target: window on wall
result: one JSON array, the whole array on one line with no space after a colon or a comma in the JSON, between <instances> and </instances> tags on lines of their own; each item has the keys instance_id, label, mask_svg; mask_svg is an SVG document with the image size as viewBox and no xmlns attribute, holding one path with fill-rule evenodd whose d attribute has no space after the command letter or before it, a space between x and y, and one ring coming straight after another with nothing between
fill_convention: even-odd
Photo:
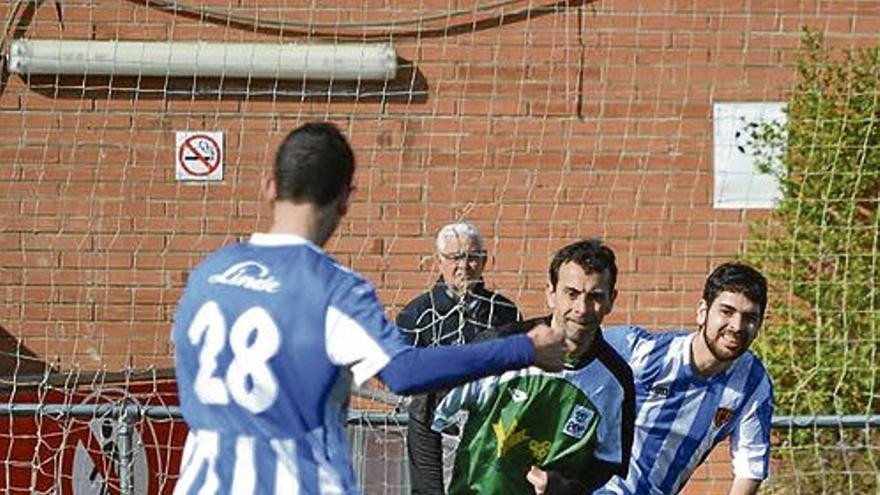
<instances>
[{"instance_id":1,"label":"window on wall","mask_svg":"<svg viewBox=\"0 0 880 495\"><path fill-rule=\"evenodd\" d=\"M783 124L786 116L783 112L784 102L730 102L714 104L714 184L713 207L721 209L761 208L772 208L781 195L778 182L773 175L759 172L756 163L751 137L754 130L763 123L775 120Z\"/></svg>"}]
</instances>

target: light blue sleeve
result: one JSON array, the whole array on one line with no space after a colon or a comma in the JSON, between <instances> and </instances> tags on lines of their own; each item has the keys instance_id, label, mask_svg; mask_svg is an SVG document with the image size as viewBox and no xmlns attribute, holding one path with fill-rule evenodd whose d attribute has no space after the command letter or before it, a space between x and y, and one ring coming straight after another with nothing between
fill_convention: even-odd
<instances>
[{"instance_id":1,"label":"light blue sleeve","mask_svg":"<svg viewBox=\"0 0 880 495\"><path fill-rule=\"evenodd\" d=\"M608 328L603 330L603 337L610 346L627 362L631 362L633 352L638 342L640 334L644 332L640 327L629 325L622 325Z\"/></svg>"},{"instance_id":2,"label":"light blue sleeve","mask_svg":"<svg viewBox=\"0 0 880 495\"><path fill-rule=\"evenodd\" d=\"M381 372L381 379L397 394L411 394L451 386L508 370L528 367L534 360L534 351L530 338L525 334L462 346L430 348L411 348L406 344L396 326L386 318L372 285L356 274L342 271L347 278L339 282L331 298L325 317L325 342L327 356L331 363L350 368L355 382L359 386Z\"/></svg>"},{"instance_id":3,"label":"light blue sleeve","mask_svg":"<svg viewBox=\"0 0 880 495\"><path fill-rule=\"evenodd\" d=\"M350 367L356 384L361 385L382 370L393 357L404 351L407 347L393 323L387 320L374 288L368 281L353 273L341 270L336 274L337 280L326 311L325 320L325 343L328 359L336 365Z\"/></svg>"},{"instance_id":4,"label":"light blue sleeve","mask_svg":"<svg viewBox=\"0 0 880 495\"><path fill-rule=\"evenodd\" d=\"M766 375L744 407L742 418L734 427L731 435L730 450L735 478L765 480L769 475L770 447L770 433L773 408L773 397L772 384Z\"/></svg>"}]
</instances>

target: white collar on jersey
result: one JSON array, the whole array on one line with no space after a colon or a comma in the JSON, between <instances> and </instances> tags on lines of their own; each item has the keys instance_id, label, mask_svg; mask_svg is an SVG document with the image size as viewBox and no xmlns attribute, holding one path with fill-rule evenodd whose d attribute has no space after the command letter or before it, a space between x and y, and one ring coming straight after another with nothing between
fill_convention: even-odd
<instances>
[{"instance_id":1,"label":"white collar on jersey","mask_svg":"<svg viewBox=\"0 0 880 495\"><path fill-rule=\"evenodd\" d=\"M308 240L298 235L293 234L271 233L253 233L249 240L250 243L261 246L283 246L288 245L311 244Z\"/></svg>"}]
</instances>

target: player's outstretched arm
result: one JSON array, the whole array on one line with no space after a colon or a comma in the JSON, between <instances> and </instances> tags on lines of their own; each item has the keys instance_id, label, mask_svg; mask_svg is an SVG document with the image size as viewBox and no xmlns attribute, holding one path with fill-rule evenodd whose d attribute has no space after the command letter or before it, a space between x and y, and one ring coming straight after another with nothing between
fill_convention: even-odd
<instances>
[{"instance_id":1,"label":"player's outstretched arm","mask_svg":"<svg viewBox=\"0 0 880 495\"><path fill-rule=\"evenodd\" d=\"M543 325L528 333L461 346L425 348L409 348L395 355L378 375L395 394L409 395L439 388L453 386L487 376L535 365L550 371L561 370L564 364L564 332Z\"/></svg>"}]
</instances>

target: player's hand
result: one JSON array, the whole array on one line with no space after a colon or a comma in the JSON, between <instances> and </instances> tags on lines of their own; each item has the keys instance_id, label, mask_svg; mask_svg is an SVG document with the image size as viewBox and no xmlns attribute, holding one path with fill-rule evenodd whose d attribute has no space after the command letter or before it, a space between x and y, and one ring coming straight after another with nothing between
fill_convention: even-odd
<instances>
[{"instance_id":1,"label":"player's hand","mask_svg":"<svg viewBox=\"0 0 880 495\"><path fill-rule=\"evenodd\" d=\"M545 324L542 324L535 327L527 333L532 341L535 353L534 365L539 367L547 371L559 371L563 369L566 351L565 346L565 334L563 330L556 330Z\"/></svg>"},{"instance_id":2,"label":"player's hand","mask_svg":"<svg viewBox=\"0 0 880 495\"><path fill-rule=\"evenodd\" d=\"M536 495L543 495L547 489L548 479L547 472L533 465L526 476L527 480L532 484Z\"/></svg>"}]
</instances>

